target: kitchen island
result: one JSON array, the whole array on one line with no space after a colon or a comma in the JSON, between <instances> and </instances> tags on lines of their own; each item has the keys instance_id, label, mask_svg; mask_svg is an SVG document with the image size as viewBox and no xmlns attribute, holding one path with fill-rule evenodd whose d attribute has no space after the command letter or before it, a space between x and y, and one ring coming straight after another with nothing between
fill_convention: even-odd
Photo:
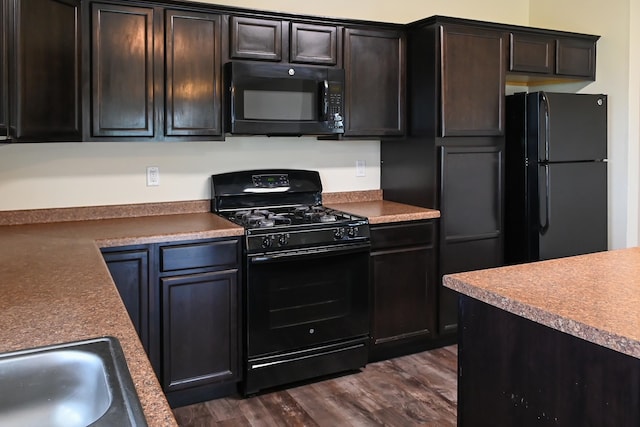
<instances>
[{"instance_id":1,"label":"kitchen island","mask_svg":"<svg viewBox=\"0 0 640 427\"><path fill-rule=\"evenodd\" d=\"M640 276L640 247L457 274L444 277L444 285L460 293L458 425L593 425L604 426L640 425Z\"/></svg>"}]
</instances>

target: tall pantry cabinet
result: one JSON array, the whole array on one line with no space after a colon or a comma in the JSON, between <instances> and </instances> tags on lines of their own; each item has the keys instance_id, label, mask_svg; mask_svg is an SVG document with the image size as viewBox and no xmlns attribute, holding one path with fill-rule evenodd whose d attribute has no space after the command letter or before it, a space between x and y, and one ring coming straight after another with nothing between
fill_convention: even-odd
<instances>
[{"instance_id":1,"label":"tall pantry cabinet","mask_svg":"<svg viewBox=\"0 0 640 427\"><path fill-rule=\"evenodd\" d=\"M471 21L440 17L434 17L408 25L408 92L410 111L408 137L402 140L384 140L381 144L381 183L385 199L441 210L439 247L440 251L439 267L440 275L501 265L503 260L502 211L503 198L504 96L508 35L503 30ZM457 331L457 299L454 293L439 284L438 289L438 333L443 336Z\"/></svg>"}]
</instances>

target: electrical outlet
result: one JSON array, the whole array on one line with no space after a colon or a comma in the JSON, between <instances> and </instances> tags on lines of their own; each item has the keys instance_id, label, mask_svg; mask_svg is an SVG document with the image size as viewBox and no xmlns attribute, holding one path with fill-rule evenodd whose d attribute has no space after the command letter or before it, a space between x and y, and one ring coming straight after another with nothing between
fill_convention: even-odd
<instances>
[{"instance_id":1,"label":"electrical outlet","mask_svg":"<svg viewBox=\"0 0 640 427\"><path fill-rule=\"evenodd\" d=\"M358 177L362 177L366 176L366 168L365 161L363 160L356 160L356 169L355 176Z\"/></svg>"},{"instance_id":2,"label":"electrical outlet","mask_svg":"<svg viewBox=\"0 0 640 427\"><path fill-rule=\"evenodd\" d=\"M160 184L160 178L159 167L155 166L148 166L146 172L147 182L147 186L159 186Z\"/></svg>"}]
</instances>

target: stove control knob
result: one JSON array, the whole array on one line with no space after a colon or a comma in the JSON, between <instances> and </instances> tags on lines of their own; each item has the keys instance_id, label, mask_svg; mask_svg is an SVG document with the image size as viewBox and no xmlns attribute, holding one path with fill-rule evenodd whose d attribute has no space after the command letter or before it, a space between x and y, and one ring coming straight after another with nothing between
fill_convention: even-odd
<instances>
[{"instance_id":1,"label":"stove control knob","mask_svg":"<svg viewBox=\"0 0 640 427\"><path fill-rule=\"evenodd\" d=\"M271 236L264 236L262 240L262 248L266 249L271 248L273 244L273 240Z\"/></svg>"},{"instance_id":2,"label":"stove control knob","mask_svg":"<svg viewBox=\"0 0 640 427\"><path fill-rule=\"evenodd\" d=\"M358 231L359 233L358 227L350 227L348 230L347 235L348 233L349 238L354 238L358 236Z\"/></svg>"},{"instance_id":3,"label":"stove control knob","mask_svg":"<svg viewBox=\"0 0 640 427\"><path fill-rule=\"evenodd\" d=\"M334 230L334 236L335 240L342 240L345 236L345 232L344 228L338 228Z\"/></svg>"},{"instance_id":4,"label":"stove control knob","mask_svg":"<svg viewBox=\"0 0 640 427\"><path fill-rule=\"evenodd\" d=\"M289 243L289 239L290 235L288 234L282 234L278 236L278 245L281 246L285 246Z\"/></svg>"}]
</instances>

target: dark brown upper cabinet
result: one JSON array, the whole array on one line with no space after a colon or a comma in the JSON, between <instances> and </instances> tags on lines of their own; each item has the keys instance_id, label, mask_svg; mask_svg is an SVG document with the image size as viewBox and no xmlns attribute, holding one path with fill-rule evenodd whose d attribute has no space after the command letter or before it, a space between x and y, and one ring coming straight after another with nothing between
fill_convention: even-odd
<instances>
[{"instance_id":1,"label":"dark brown upper cabinet","mask_svg":"<svg viewBox=\"0 0 640 427\"><path fill-rule=\"evenodd\" d=\"M105 4L93 3L92 8L92 40L91 45L92 83L92 136L104 137L109 136L154 137L154 9L150 7L134 7L115 4Z\"/></svg>"},{"instance_id":2,"label":"dark brown upper cabinet","mask_svg":"<svg viewBox=\"0 0 640 427\"><path fill-rule=\"evenodd\" d=\"M159 6L142 7L119 4L93 3L91 11L91 138L95 140L105 137L124 137L143 140L218 139L222 136L221 79L221 16L193 10L165 9Z\"/></svg>"},{"instance_id":3,"label":"dark brown upper cabinet","mask_svg":"<svg viewBox=\"0 0 640 427\"><path fill-rule=\"evenodd\" d=\"M277 19L232 16L229 21L229 53L230 59L241 59L334 66L338 63L338 50L339 36L338 27L334 25L315 24Z\"/></svg>"},{"instance_id":4,"label":"dark brown upper cabinet","mask_svg":"<svg viewBox=\"0 0 640 427\"><path fill-rule=\"evenodd\" d=\"M270 61L281 61L283 48L282 44L282 21L278 19L273 19L241 17L232 16L230 20L230 57L234 59L250 59Z\"/></svg>"},{"instance_id":5,"label":"dark brown upper cabinet","mask_svg":"<svg viewBox=\"0 0 640 427\"><path fill-rule=\"evenodd\" d=\"M510 33L510 43L509 72L541 73L548 74L554 72L555 58L555 38L544 35L536 35L525 33Z\"/></svg>"},{"instance_id":6,"label":"dark brown upper cabinet","mask_svg":"<svg viewBox=\"0 0 640 427\"><path fill-rule=\"evenodd\" d=\"M8 132L8 120L7 122L8 100L7 59L7 47L6 43L8 31L8 22L7 5L6 0L0 0L0 137L6 136Z\"/></svg>"},{"instance_id":7,"label":"dark brown upper cabinet","mask_svg":"<svg viewBox=\"0 0 640 427\"><path fill-rule=\"evenodd\" d=\"M166 74L165 132L167 136L209 135L213 136L222 135L220 40L220 15L168 10L165 20Z\"/></svg>"},{"instance_id":8,"label":"dark brown upper cabinet","mask_svg":"<svg viewBox=\"0 0 640 427\"><path fill-rule=\"evenodd\" d=\"M503 31L463 25L445 24L441 26L440 37L441 62L440 67L441 112L440 119L440 136L496 136L504 134L504 106L506 66L507 38Z\"/></svg>"},{"instance_id":9,"label":"dark brown upper cabinet","mask_svg":"<svg viewBox=\"0 0 640 427\"><path fill-rule=\"evenodd\" d=\"M532 30L527 32L511 32L510 37L509 62L509 75L508 80L521 81L537 81L549 82L555 79L562 80L570 79L591 81L595 80L596 43L598 37L594 36L564 33L567 35L555 32L540 30Z\"/></svg>"},{"instance_id":10,"label":"dark brown upper cabinet","mask_svg":"<svg viewBox=\"0 0 640 427\"><path fill-rule=\"evenodd\" d=\"M345 136L363 137L392 136L403 136L405 131L406 85L406 37L403 31L354 28L346 28L344 32L345 108Z\"/></svg>"},{"instance_id":11,"label":"dark brown upper cabinet","mask_svg":"<svg viewBox=\"0 0 640 427\"><path fill-rule=\"evenodd\" d=\"M0 127L6 128L11 139L20 142L55 141L77 141L82 139L81 113L81 33L79 0L3 0L2 5L2 26L0 38L3 52L0 56L0 93L2 99L0 110Z\"/></svg>"},{"instance_id":12,"label":"dark brown upper cabinet","mask_svg":"<svg viewBox=\"0 0 640 427\"><path fill-rule=\"evenodd\" d=\"M290 30L290 62L297 63L336 65L338 61L338 50L337 46L338 34L338 30L336 26L322 25L316 25L292 22Z\"/></svg>"},{"instance_id":13,"label":"dark brown upper cabinet","mask_svg":"<svg viewBox=\"0 0 640 427\"><path fill-rule=\"evenodd\" d=\"M595 80L596 52L596 42L593 38L589 39L567 38L559 37L556 42L556 64L555 73L561 76L575 77L590 80Z\"/></svg>"}]
</instances>

